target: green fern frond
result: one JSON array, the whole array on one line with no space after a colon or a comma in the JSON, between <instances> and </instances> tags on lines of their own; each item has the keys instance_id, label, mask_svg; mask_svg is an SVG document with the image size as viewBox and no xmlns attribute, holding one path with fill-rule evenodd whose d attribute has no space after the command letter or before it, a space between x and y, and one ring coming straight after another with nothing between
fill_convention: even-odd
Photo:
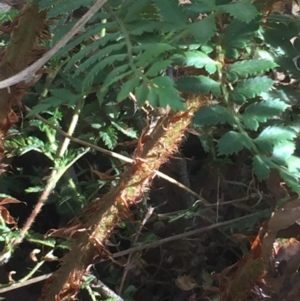
<instances>
[{"instance_id":1,"label":"green fern frond","mask_svg":"<svg viewBox=\"0 0 300 301\"><path fill-rule=\"evenodd\" d=\"M99 134L102 139L104 143L109 149L113 149L116 146L118 137L117 133L114 127L110 126L106 128L103 128L101 132Z\"/></svg>"},{"instance_id":2,"label":"green fern frond","mask_svg":"<svg viewBox=\"0 0 300 301\"><path fill-rule=\"evenodd\" d=\"M123 61L127 58L127 54L114 54L116 55L111 55L102 60L93 67L89 72L85 78L83 84L83 89L89 89L91 86L94 79L96 75L100 72L107 66L114 63Z\"/></svg>"},{"instance_id":3,"label":"green fern frond","mask_svg":"<svg viewBox=\"0 0 300 301\"><path fill-rule=\"evenodd\" d=\"M275 82L273 80L266 76L261 76L263 77L259 77L243 80L241 80L230 94L231 97L233 101L239 104L241 104L247 100L259 95L264 92L268 91L272 86Z\"/></svg>"},{"instance_id":4,"label":"green fern frond","mask_svg":"<svg viewBox=\"0 0 300 301\"><path fill-rule=\"evenodd\" d=\"M239 78L243 78L251 76L256 75L259 73L265 72L278 66L276 63L270 60L262 59L254 59L250 60L245 60L236 62L230 66L227 70L227 79L233 82L237 80Z\"/></svg>"},{"instance_id":5,"label":"green fern frond","mask_svg":"<svg viewBox=\"0 0 300 301\"><path fill-rule=\"evenodd\" d=\"M89 67L96 64L101 61L102 58L107 59L107 55L111 55L112 52L116 52L121 49L124 48L124 43L120 43L118 44L114 44L106 46L106 47L99 51L93 54L92 56L88 58L83 62L82 62L76 70L75 75L79 75L80 73L85 71L85 70L89 69ZM111 35L110 38L112 38ZM85 52L86 51L82 52L85 53Z\"/></svg>"},{"instance_id":6,"label":"green fern frond","mask_svg":"<svg viewBox=\"0 0 300 301\"><path fill-rule=\"evenodd\" d=\"M133 53L138 52L140 52L136 57L135 61L134 59L134 64L137 68L142 67L146 67L155 62L160 55L174 49L174 47L168 44L164 43L154 43L150 44L146 44L135 47L133 47Z\"/></svg>"},{"instance_id":7,"label":"green fern frond","mask_svg":"<svg viewBox=\"0 0 300 301\"><path fill-rule=\"evenodd\" d=\"M247 23L251 22L259 13L256 8L251 2L250 0L240 0L240 1L232 3L231 3L221 6L223 8L225 12L229 14L237 20Z\"/></svg>"},{"instance_id":8,"label":"green fern frond","mask_svg":"<svg viewBox=\"0 0 300 301\"><path fill-rule=\"evenodd\" d=\"M123 84L120 91L119 92L117 97L117 101L119 102L123 100L128 97L129 93L133 92L135 88L139 86L140 80L139 78L134 77Z\"/></svg>"},{"instance_id":9,"label":"green fern frond","mask_svg":"<svg viewBox=\"0 0 300 301\"><path fill-rule=\"evenodd\" d=\"M108 23L102 23L94 25L93 25L86 28L84 33L81 34L70 42L58 52L55 56L56 57L61 57L63 56L72 49L79 45L81 43L87 40L94 35L96 35L100 33L102 29L115 28L116 24Z\"/></svg>"},{"instance_id":10,"label":"green fern frond","mask_svg":"<svg viewBox=\"0 0 300 301\"><path fill-rule=\"evenodd\" d=\"M102 50L100 50L92 55L90 54L100 48L101 46L105 46L108 42L113 41L119 40L120 36L119 32L111 34L107 34L103 37L99 39L94 41L90 44L86 46L84 45L68 62L65 68L68 69L72 67L76 63L84 60L77 70L76 74L78 74L84 70L89 68L89 67L103 56L110 54L113 51L117 51L121 49L124 44L113 44L106 47Z\"/></svg>"},{"instance_id":11,"label":"green fern frond","mask_svg":"<svg viewBox=\"0 0 300 301\"><path fill-rule=\"evenodd\" d=\"M187 24L188 20L183 8L181 5L178 5L178 2L173 0L165 0L163 1L159 0L155 0L156 7L157 7L163 20L172 24L175 24L181 26Z\"/></svg>"},{"instance_id":12,"label":"green fern frond","mask_svg":"<svg viewBox=\"0 0 300 301\"><path fill-rule=\"evenodd\" d=\"M137 1L133 1L132 5L129 7L127 7L127 12L124 18L125 23L129 23L138 19L140 19L141 15L141 11L142 13L144 11L146 6L147 6L147 10L149 13L149 3L152 1L150 0L141 0Z\"/></svg>"},{"instance_id":13,"label":"green fern frond","mask_svg":"<svg viewBox=\"0 0 300 301\"><path fill-rule=\"evenodd\" d=\"M61 0L59 1L55 1L55 5L52 6L49 10L47 15L50 18L56 17L62 14L62 12L66 12L64 13L69 14L69 12L73 11L83 6L86 7L87 7L93 4L94 2L95 1L87 0L84 1L80 0L71 0L73 1L65 0ZM40 6L41 8L41 4L45 5L45 0L42 0ZM46 8L45 6L44 9Z\"/></svg>"}]
</instances>

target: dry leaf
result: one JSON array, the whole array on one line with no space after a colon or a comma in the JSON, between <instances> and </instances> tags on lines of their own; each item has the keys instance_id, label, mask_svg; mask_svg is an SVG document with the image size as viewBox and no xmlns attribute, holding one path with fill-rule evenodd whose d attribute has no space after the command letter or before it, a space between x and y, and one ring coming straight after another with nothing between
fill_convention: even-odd
<instances>
[{"instance_id":1,"label":"dry leaf","mask_svg":"<svg viewBox=\"0 0 300 301\"><path fill-rule=\"evenodd\" d=\"M182 289L180 290L188 291L193 289L197 287L198 287L198 285L195 279L194 280L191 276L185 275L181 275L183 276L178 276L175 282L178 288Z\"/></svg>"},{"instance_id":2,"label":"dry leaf","mask_svg":"<svg viewBox=\"0 0 300 301\"><path fill-rule=\"evenodd\" d=\"M55 237L68 238L72 237L77 233L86 231L86 228L81 228L81 225L78 224L67 228L54 229L50 229L47 233L46 236L49 237Z\"/></svg>"}]
</instances>

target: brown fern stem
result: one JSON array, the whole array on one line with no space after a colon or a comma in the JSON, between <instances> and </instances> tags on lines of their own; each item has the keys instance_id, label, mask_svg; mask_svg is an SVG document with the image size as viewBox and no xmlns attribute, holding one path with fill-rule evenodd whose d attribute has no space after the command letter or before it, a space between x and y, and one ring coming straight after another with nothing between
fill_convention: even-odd
<instances>
[{"instance_id":1,"label":"brown fern stem","mask_svg":"<svg viewBox=\"0 0 300 301\"><path fill-rule=\"evenodd\" d=\"M41 33L46 27L45 16L46 16L45 12L39 12L39 8L38 5L32 5L25 8L13 22L14 28L12 32L12 37L7 48L0 55L0 81L5 79L22 70L32 63L35 57L34 52L39 49L38 42ZM6 89L0 89L0 175L4 170L2 167L2 161L4 157L4 139L11 126L18 121L17 115L13 112L12 107L21 102L25 94L25 90L16 85Z\"/></svg>"},{"instance_id":2,"label":"brown fern stem","mask_svg":"<svg viewBox=\"0 0 300 301\"><path fill-rule=\"evenodd\" d=\"M140 198L149 187L155 172L167 159L170 155L176 151L178 144L181 140L184 132L191 122L193 115L206 100L205 95L200 98L192 98L187 102L188 112L171 113L163 118L153 132L151 139L136 151L137 156L134 164L128 167L122 175L118 186L114 188L102 198L91 203L87 207L80 216L85 220L84 224L85 232L81 232L75 241L69 253L63 258L61 268L49 278L43 288L42 296L38 301L71 300L76 294L81 285L81 281L82 277L87 271L88 266L92 263L96 255L99 261L105 253L104 245L106 240L113 228L117 225L121 218L127 215L127 209L130 204Z\"/></svg>"}]
</instances>

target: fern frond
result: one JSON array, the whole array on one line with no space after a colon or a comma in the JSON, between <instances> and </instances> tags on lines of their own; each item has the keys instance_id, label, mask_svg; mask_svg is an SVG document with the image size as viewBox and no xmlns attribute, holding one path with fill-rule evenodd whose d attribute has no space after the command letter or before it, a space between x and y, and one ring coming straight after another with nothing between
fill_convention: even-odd
<instances>
[{"instance_id":1,"label":"fern frond","mask_svg":"<svg viewBox=\"0 0 300 301\"><path fill-rule=\"evenodd\" d=\"M118 136L114 127L110 126L108 127L103 129L99 134L105 144L109 149L113 149L116 145L117 144L117 140Z\"/></svg>"},{"instance_id":2,"label":"fern frond","mask_svg":"<svg viewBox=\"0 0 300 301\"><path fill-rule=\"evenodd\" d=\"M140 67L144 67L144 68L155 62L159 56L163 53L170 51L174 49L171 45L163 43L154 43L152 44L145 44L140 46L134 47L133 48L133 53L137 50L144 50L143 52L138 55L134 61L134 63L137 68Z\"/></svg>"},{"instance_id":3,"label":"fern frond","mask_svg":"<svg viewBox=\"0 0 300 301\"><path fill-rule=\"evenodd\" d=\"M125 44L126 43L120 43L118 44L113 44L106 47L99 51L89 58L84 61L77 69L75 73L75 75L77 75L86 70L92 65L96 63L102 59L104 56L107 60L108 59L110 58L105 56L110 55L111 57L111 53L115 51L116 52L121 49L124 48ZM112 36L111 36L107 35L110 36L106 39L110 39L114 37Z\"/></svg>"},{"instance_id":4,"label":"fern frond","mask_svg":"<svg viewBox=\"0 0 300 301\"><path fill-rule=\"evenodd\" d=\"M139 78L135 77L123 84L121 89L118 94L117 99L118 103L119 102L123 100L128 97L128 96L131 91L132 93L134 89L139 86L140 80Z\"/></svg>"},{"instance_id":5,"label":"fern frond","mask_svg":"<svg viewBox=\"0 0 300 301\"><path fill-rule=\"evenodd\" d=\"M124 18L124 21L127 22L131 22L140 18L140 14L151 1L152 0L141 0L137 1L133 1L131 6L129 7L127 7L127 12ZM148 11L149 13L149 10Z\"/></svg>"},{"instance_id":6,"label":"fern frond","mask_svg":"<svg viewBox=\"0 0 300 301\"><path fill-rule=\"evenodd\" d=\"M91 85L95 76L107 66L114 63L123 61L127 58L127 54L114 54L116 55L111 55L102 60L91 69L88 74L84 80L83 84L83 88L84 90L89 88Z\"/></svg>"},{"instance_id":7,"label":"fern frond","mask_svg":"<svg viewBox=\"0 0 300 301\"><path fill-rule=\"evenodd\" d=\"M155 0L156 7L157 7L161 15L162 19L163 20L167 22L181 26L186 25L188 20L186 15L185 14L183 7L178 5L178 1L170 0L165 0L163 1L159 0Z\"/></svg>"},{"instance_id":8,"label":"fern frond","mask_svg":"<svg viewBox=\"0 0 300 301\"><path fill-rule=\"evenodd\" d=\"M55 1L55 5L52 6L49 10L47 15L50 18L56 17L60 15L64 12L67 14L69 14L69 12L77 9L83 6L86 7L87 7L93 4L94 1L88 0L83 1L81 0L71 0L73 1L65 0L61 0L59 1ZM41 4L45 4L44 1L45 0L41 1Z\"/></svg>"},{"instance_id":9,"label":"fern frond","mask_svg":"<svg viewBox=\"0 0 300 301\"><path fill-rule=\"evenodd\" d=\"M85 69L89 68L91 64L95 63L95 61L99 60L102 56L110 54L113 51L118 50L122 48L122 46L109 48L111 46L120 45L118 44L111 45L105 48L104 48L102 53L98 52L89 57L90 54L100 48L100 46L104 46L110 41L115 41L119 39L120 35L120 33L115 33L113 34L107 34L103 37L99 39L94 41L90 44L86 46L82 46L81 50L74 55L73 56L68 62L69 63L65 66L66 70L70 68L76 63L80 61L85 59L85 61L79 66L80 70L76 73L78 74ZM85 58L90 57L87 59Z\"/></svg>"},{"instance_id":10,"label":"fern frond","mask_svg":"<svg viewBox=\"0 0 300 301\"><path fill-rule=\"evenodd\" d=\"M102 29L107 29L110 27L114 27L115 25L116 24L108 23L100 23L102 24L98 24L87 27L85 32L80 35L76 38L71 41L64 47L59 51L57 53L55 56L56 57L61 57L63 56L69 51L84 41L88 40L91 36L98 34L99 34Z\"/></svg>"}]
</instances>

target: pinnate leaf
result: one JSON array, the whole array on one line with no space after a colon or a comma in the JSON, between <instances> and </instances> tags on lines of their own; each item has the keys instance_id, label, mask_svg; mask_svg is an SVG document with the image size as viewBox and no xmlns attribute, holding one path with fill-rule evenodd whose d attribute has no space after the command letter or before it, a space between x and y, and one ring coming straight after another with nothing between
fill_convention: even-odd
<instances>
[{"instance_id":1,"label":"pinnate leaf","mask_svg":"<svg viewBox=\"0 0 300 301\"><path fill-rule=\"evenodd\" d=\"M212 74L216 72L218 63L210 58L208 55L203 52L199 51L188 51L183 54L177 54L173 56L176 65L195 66L193 67L200 68L205 68L206 71L210 74Z\"/></svg>"},{"instance_id":2,"label":"pinnate leaf","mask_svg":"<svg viewBox=\"0 0 300 301\"><path fill-rule=\"evenodd\" d=\"M270 60L264 59L254 59L252 60L245 60L236 62L230 66L227 70L227 78L231 81L235 81L240 77L248 77L252 75L257 75L258 73L267 71L274 68L278 66L276 63Z\"/></svg>"},{"instance_id":3,"label":"pinnate leaf","mask_svg":"<svg viewBox=\"0 0 300 301\"><path fill-rule=\"evenodd\" d=\"M121 88L120 92L118 93L117 100L119 102L123 100L128 97L129 93L133 91L139 84L140 81L139 78L135 77L126 82Z\"/></svg>"},{"instance_id":4,"label":"pinnate leaf","mask_svg":"<svg viewBox=\"0 0 300 301\"><path fill-rule=\"evenodd\" d=\"M184 15L182 6L178 5L178 2L173 0L165 0L163 1L159 0L155 0L156 6L157 6L164 21L170 22L171 23L175 23L181 25L186 24L187 20Z\"/></svg>"},{"instance_id":5,"label":"pinnate leaf","mask_svg":"<svg viewBox=\"0 0 300 301\"><path fill-rule=\"evenodd\" d=\"M277 162L279 164L286 164L287 160L292 156L295 151L296 147L295 143L291 141L283 141L285 142L278 143L278 144L274 146L273 151L272 157L271 157L273 161Z\"/></svg>"},{"instance_id":6,"label":"pinnate leaf","mask_svg":"<svg viewBox=\"0 0 300 301\"><path fill-rule=\"evenodd\" d=\"M171 66L172 62L172 60L159 60L151 64L151 65L149 69L146 73L145 75L149 77L157 76L159 72L160 72L170 66Z\"/></svg>"},{"instance_id":7,"label":"pinnate leaf","mask_svg":"<svg viewBox=\"0 0 300 301\"><path fill-rule=\"evenodd\" d=\"M208 106L200 109L195 115L193 122L194 124L203 125L211 125L222 124L227 123L232 124L235 122L234 118L227 108L224 107L219 105L211 105L213 106Z\"/></svg>"},{"instance_id":8,"label":"pinnate leaf","mask_svg":"<svg viewBox=\"0 0 300 301\"><path fill-rule=\"evenodd\" d=\"M151 88L158 96L158 106L161 107L167 107L168 105L175 111L181 110L185 110L185 106L183 101L179 94L177 89L174 86L174 81L168 76L161 76L156 78L152 81L153 85ZM151 101L149 97L148 98L149 102L154 106L157 106L157 104L151 103Z\"/></svg>"},{"instance_id":9,"label":"pinnate leaf","mask_svg":"<svg viewBox=\"0 0 300 301\"><path fill-rule=\"evenodd\" d=\"M143 53L138 56L138 60L135 63L136 67L146 67L156 59L157 59L158 56L163 53L169 51L173 49L173 47L168 44L164 43L154 43L152 44L144 44L143 47L145 50Z\"/></svg>"},{"instance_id":10,"label":"pinnate leaf","mask_svg":"<svg viewBox=\"0 0 300 301\"><path fill-rule=\"evenodd\" d=\"M253 158L253 168L255 173L259 180L264 180L268 178L270 174L270 168L268 162L264 157L257 155L256 154Z\"/></svg>"},{"instance_id":11,"label":"pinnate leaf","mask_svg":"<svg viewBox=\"0 0 300 301\"><path fill-rule=\"evenodd\" d=\"M216 28L215 19L214 15L212 15L202 19L201 21L189 24L187 27L192 33L195 37L197 41L197 43L201 44L205 44L210 41L215 34ZM202 28L201 29L201 30L198 29Z\"/></svg>"},{"instance_id":12,"label":"pinnate leaf","mask_svg":"<svg viewBox=\"0 0 300 301\"><path fill-rule=\"evenodd\" d=\"M116 62L125 60L127 58L127 54L118 54L114 55L111 55L105 58L93 66L93 67L89 72L85 78L83 82L83 89L89 89L91 86L94 79L98 73L99 73L108 65L116 63Z\"/></svg>"},{"instance_id":13,"label":"pinnate leaf","mask_svg":"<svg viewBox=\"0 0 300 301\"><path fill-rule=\"evenodd\" d=\"M292 129L287 127L281 126L270 126L266 128L265 128L254 141L258 144L260 145L264 144L268 144L273 146L283 142L285 141L292 140L296 137L296 132Z\"/></svg>"},{"instance_id":14,"label":"pinnate leaf","mask_svg":"<svg viewBox=\"0 0 300 301\"><path fill-rule=\"evenodd\" d=\"M150 0L141 0L137 1L133 1L134 5L133 5L129 7L126 4L127 13L124 19L125 22L130 22L140 17L141 10L142 12L148 4L149 4Z\"/></svg>"},{"instance_id":15,"label":"pinnate leaf","mask_svg":"<svg viewBox=\"0 0 300 301\"><path fill-rule=\"evenodd\" d=\"M259 126L259 123L265 122L269 119L273 118L273 117L278 115L285 111L289 106L289 105L285 103L285 102L278 99L269 99L267 100L263 100L259 102L255 102L251 104L246 108L244 113L242 116L245 125L249 128L253 130L257 130Z\"/></svg>"},{"instance_id":16,"label":"pinnate leaf","mask_svg":"<svg viewBox=\"0 0 300 301\"><path fill-rule=\"evenodd\" d=\"M137 101L140 106L144 105L145 101L147 100L147 96L149 92L148 86L147 88L144 84L140 85L136 90L136 95Z\"/></svg>"},{"instance_id":17,"label":"pinnate leaf","mask_svg":"<svg viewBox=\"0 0 300 301\"><path fill-rule=\"evenodd\" d=\"M198 13L204 13L209 12L216 9L216 7L215 0L198 0L197 3L192 3L194 4L190 6L189 5L188 10L191 11Z\"/></svg>"},{"instance_id":18,"label":"pinnate leaf","mask_svg":"<svg viewBox=\"0 0 300 301\"><path fill-rule=\"evenodd\" d=\"M281 177L287 185L288 186L295 192L298 193L300 192L299 179L299 174L297 175L293 174L287 170L281 169L280 171L280 175Z\"/></svg>"},{"instance_id":19,"label":"pinnate leaf","mask_svg":"<svg viewBox=\"0 0 300 301\"><path fill-rule=\"evenodd\" d=\"M251 148L251 146L247 137L246 137L241 133L240 133L233 131L229 131L219 139L218 144L218 149L219 155L230 155L234 153L237 153L245 147L249 149Z\"/></svg>"},{"instance_id":20,"label":"pinnate leaf","mask_svg":"<svg viewBox=\"0 0 300 301\"><path fill-rule=\"evenodd\" d=\"M110 126L99 133L105 144L109 149L113 149L116 145L118 140L117 139L117 134L115 130L112 126Z\"/></svg>"},{"instance_id":21,"label":"pinnate leaf","mask_svg":"<svg viewBox=\"0 0 300 301\"><path fill-rule=\"evenodd\" d=\"M242 22L248 23L252 21L258 14L258 12L254 5L252 4L250 0L239 0L241 1L236 1L233 3L222 6L225 12L226 12L236 19Z\"/></svg>"},{"instance_id":22,"label":"pinnate leaf","mask_svg":"<svg viewBox=\"0 0 300 301\"><path fill-rule=\"evenodd\" d=\"M183 77L178 80L177 83L177 88L181 91L189 93L200 93L204 94L211 93L215 96L220 97L221 93L220 83L215 81L212 79L208 77L201 75L199 76Z\"/></svg>"},{"instance_id":23,"label":"pinnate leaf","mask_svg":"<svg viewBox=\"0 0 300 301\"><path fill-rule=\"evenodd\" d=\"M71 107L75 105L79 100L82 96L83 95L77 94L73 94L70 90L63 88L61 89L55 89L51 90L51 92L52 96L48 97L41 102L37 105L33 107L33 108L28 115L28 116L32 116L37 113L44 112L52 108L64 105Z\"/></svg>"},{"instance_id":24,"label":"pinnate leaf","mask_svg":"<svg viewBox=\"0 0 300 301\"><path fill-rule=\"evenodd\" d=\"M261 76L263 77L259 77L243 80L239 83L237 85L233 91L231 92L231 96L234 101L239 104L240 104L247 100L248 99L253 98L257 96L263 92L267 92L272 86L274 82L274 81L266 76Z\"/></svg>"},{"instance_id":25,"label":"pinnate leaf","mask_svg":"<svg viewBox=\"0 0 300 301\"><path fill-rule=\"evenodd\" d=\"M253 21L248 24L244 22L239 21L235 18L226 28L224 37L225 47L225 54L227 58L233 58L237 59L240 53L239 48L246 48L249 43L252 39L255 34L259 29L259 23Z\"/></svg>"},{"instance_id":26,"label":"pinnate leaf","mask_svg":"<svg viewBox=\"0 0 300 301\"><path fill-rule=\"evenodd\" d=\"M299 177L300 175L300 158L296 156L290 156L287 161L288 171L298 175Z\"/></svg>"}]
</instances>

